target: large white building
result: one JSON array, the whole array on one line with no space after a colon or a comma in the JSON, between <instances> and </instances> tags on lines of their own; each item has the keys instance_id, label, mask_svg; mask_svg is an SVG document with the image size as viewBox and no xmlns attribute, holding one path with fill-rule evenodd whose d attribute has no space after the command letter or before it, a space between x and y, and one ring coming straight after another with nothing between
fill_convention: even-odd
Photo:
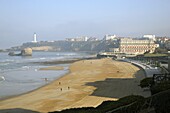
<instances>
[{"instance_id":1,"label":"large white building","mask_svg":"<svg viewBox=\"0 0 170 113\"><path fill-rule=\"evenodd\" d=\"M147 38L151 40L156 41L155 35L144 35L143 38Z\"/></svg>"},{"instance_id":2,"label":"large white building","mask_svg":"<svg viewBox=\"0 0 170 113\"><path fill-rule=\"evenodd\" d=\"M72 38L66 38L66 41L87 41L88 39L88 37L84 36L80 36L82 37Z\"/></svg>"},{"instance_id":3,"label":"large white building","mask_svg":"<svg viewBox=\"0 0 170 113\"><path fill-rule=\"evenodd\" d=\"M133 54L142 54L148 51L148 52L153 53L158 46L159 45L155 44L153 40L145 39L138 39L126 38L122 38L124 39L120 39L119 45L119 49L120 53Z\"/></svg>"},{"instance_id":4,"label":"large white building","mask_svg":"<svg viewBox=\"0 0 170 113\"><path fill-rule=\"evenodd\" d=\"M116 35L107 35L107 33L104 37L104 40L114 40L116 37Z\"/></svg>"},{"instance_id":5,"label":"large white building","mask_svg":"<svg viewBox=\"0 0 170 113\"><path fill-rule=\"evenodd\" d=\"M86 41L98 41L99 39L95 37L91 37Z\"/></svg>"}]
</instances>

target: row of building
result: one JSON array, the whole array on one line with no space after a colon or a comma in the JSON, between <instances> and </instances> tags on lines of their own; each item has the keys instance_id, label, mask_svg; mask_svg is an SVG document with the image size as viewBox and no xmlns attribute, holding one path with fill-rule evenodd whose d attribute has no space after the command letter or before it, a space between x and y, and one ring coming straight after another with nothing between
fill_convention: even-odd
<instances>
[{"instance_id":1,"label":"row of building","mask_svg":"<svg viewBox=\"0 0 170 113\"><path fill-rule=\"evenodd\" d=\"M64 40L69 41L98 41L99 39L95 37L91 37L89 38L86 36L80 36L82 37L71 38L67 38Z\"/></svg>"},{"instance_id":2,"label":"row of building","mask_svg":"<svg viewBox=\"0 0 170 113\"><path fill-rule=\"evenodd\" d=\"M113 51L111 52L117 53L134 54L144 54L145 52L152 53L156 50L155 49L159 47L159 44L156 43L156 39L155 35L145 35L141 38L130 38L118 37L115 35L105 35L103 39L103 41L114 41L118 43L118 47L110 49ZM97 38L93 38L93 40L91 38L85 37L80 37L76 38L67 38L66 41L96 41L98 40Z\"/></svg>"},{"instance_id":3,"label":"row of building","mask_svg":"<svg viewBox=\"0 0 170 113\"><path fill-rule=\"evenodd\" d=\"M141 38L128 38L120 37L116 37L116 35L104 35L106 36L102 39L107 41L110 40L117 41L118 45L118 47L116 48L112 48L112 52L117 53L133 54L137 55L138 54L144 54L145 52L152 53L156 50L155 49L159 47L159 44L155 43L156 42L156 38L155 35L145 35Z\"/></svg>"},{"instance_id":4,"label":"row of building","mask_svg":"<svg viewBox=\"0 0 170 113\"><path fill-rule=\"evenodd\" d=\"M90 37L90 38L86 36L79 36L81 37L71 38L67 38L64 40L69 41L99 41L99 39L95 37ZM103 39L103 40L107 41L108 40L115 40L117 38L116 35L105 35Z\"/></svg>"},{"instance_id":5,"label":"row of building","mask_svg":"<svg viewBox=\"0 0 170 113\"><path fill-rule=\"evenodd\" d=\"M153 53L157 47L158 48L160 46L166 46L170 48L170 43L169 38L163 37L165 38L156 38L155 35L145 35L141 38L130 38L118 37L115 35L105 35L103 39L99 41L101 41L111 41L115 43L111 43L117 45L116 47L110 49L112 52L117 53L134 54L142 54L146 52ZM67 38L64 40L72 42L87 41L98 41L100 40L99 39L95 37L91 37L89 38L86 36L80 36L82 37L71 38ZM37 43L36 36L35 32L34 35L34 40L31 42L36 43ZM165 43L168 42L169 40L169 43Z\"/></svg>"},{"instance_id":6,"label":"row of building","mask_svg":"<svg viewBox=\"0 0 170 113\"><path fill-rule=\"evenodd\" d=\"M165 46L169 45L170 47L170 43L165 43L168 42L169 38L163 37L165 38L156 38L155 35L145 35L141 38L130 38L120 37L116 37L116 35L104 35L106 36L102 39L106 41L111 40L117 42L118 47L114 48L111 48L111 51L115 53L121 53L134 55L143 54L147 52L149 53L153 53L157 47L158 48L161 44L165 44Z\"/></svg>"},{"instance_id":7,"label":"row of building","mask_svg":"<svg viewBox=\"0 0 170 113\"><path fill-rule=\"evenodd\" d=\"M79 36L81 37L71 38L67 38L64 40L69 41L98 41L99 39L95 37L90 37L90 38L86 36ZM116 40L121 37L117 37L116 35L110 35L106 34L102 40L106 41L111 40ZM155 35L144 35L143 38L155 40L153 41L156 41L156 39Z\"/></svg>"}]
</instances>

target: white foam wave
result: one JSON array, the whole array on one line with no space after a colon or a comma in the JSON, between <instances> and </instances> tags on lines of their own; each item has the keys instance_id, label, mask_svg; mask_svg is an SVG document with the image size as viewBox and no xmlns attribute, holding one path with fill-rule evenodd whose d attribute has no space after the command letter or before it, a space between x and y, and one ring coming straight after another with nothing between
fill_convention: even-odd
<instances>
[{"instance_id":1,"label":"white foam wave","mask_svg":"<svg viewBox=\"0 0 170 113\"><path fill-rule=\"evenodd\" d=\"M39 58L42 60L47 59L45 58Z\"/></svg>"},{"instance_id":2,"label":"white foam wave","mask_svg":"<svg viewBox=\"0 0 170 113\"><path fill-rule=\"evenodd\" d=\"M0 62L0 66L4 66L9 64L10 63L6 63Z\"/></svg>"},{"instance_id":3,"label":"white foam wave","mask_svg":"<svg viewBox=\"0 0 170 113\"><path fill-rule=\"evenodd\" d=\"M58 56L75 56L76 54L77 53L72 53L62 54L59 53L55 55Z\"/></svg>"},{"instance_id":4,"label":"white foam wave","mask_svg":"<svg viewBox=\"0 0 170 113\"><path fill-rule=\"evenodd\" d=\"M22 69L29 69L31 67L27 66L22 66Z\"/></svg>"},{"instance_id":5,"label":"white foam wave","mask_svg":"<svg viewBox=\"0 0 170 113\"><path fill-rule=\"evenodd\" d=\"M15 61L11 59L6 59L4 60L0 60L0 63L10 63Z\"/></svg>"},{"instance_id":6,"label":"white foam wave","mask_svg":"<svg viewBox=\"0 0 170 113\"><path fill-rule=\"evenodd\" d=\"M15 60L11 59L6 59L5 62L13 62Z\"/></svg>"},{"instance_id":7,"label":"white foam wave","mask_svg":"<svg viewBox=\"0 0 170 113\"><path fill-rule=\"evenodd\" d=\"M0 76L0 81L5 81L5 77L4 76Z\"/></svg>"}]
</instances>

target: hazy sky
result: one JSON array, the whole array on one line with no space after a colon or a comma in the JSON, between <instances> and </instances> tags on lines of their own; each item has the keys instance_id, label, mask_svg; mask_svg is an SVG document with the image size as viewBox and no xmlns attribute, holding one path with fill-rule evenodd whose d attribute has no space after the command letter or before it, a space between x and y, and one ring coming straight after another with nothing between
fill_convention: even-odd
<instances>
[{"instance_id":1,"label":"hazy sky","mask_svg":"<svg viewBox=\"0 0 170 113\"><path fill-rule=\"evenodd\" d=\"M37 34L38 41L49 40L64 40L65 38L69 38L79 36L93 36L101 38L106 34L115 34L118 36L127 36L140 37L145 34L154 34L158 36L170 36L170 0L0 0L0 48L5 48L13 46L20 45L24 42L31 42L35 31Z\"/></svg>"}]
</instances>

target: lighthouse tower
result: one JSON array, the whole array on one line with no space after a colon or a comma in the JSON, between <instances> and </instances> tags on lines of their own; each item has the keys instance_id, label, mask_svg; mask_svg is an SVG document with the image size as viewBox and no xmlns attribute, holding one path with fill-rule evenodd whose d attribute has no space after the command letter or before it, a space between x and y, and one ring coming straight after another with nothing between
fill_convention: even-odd
<instances>
[{"instance_id":1,"label":"lighthouse tower","mask_svg":"<svg viewBox=\"0 0 170 113\"><path fill-rule=\"evenodd\" d=\"M31 42L37 43L36 34L35 32L33 36L33 41Z\"/></svg>"}]
</instances>

